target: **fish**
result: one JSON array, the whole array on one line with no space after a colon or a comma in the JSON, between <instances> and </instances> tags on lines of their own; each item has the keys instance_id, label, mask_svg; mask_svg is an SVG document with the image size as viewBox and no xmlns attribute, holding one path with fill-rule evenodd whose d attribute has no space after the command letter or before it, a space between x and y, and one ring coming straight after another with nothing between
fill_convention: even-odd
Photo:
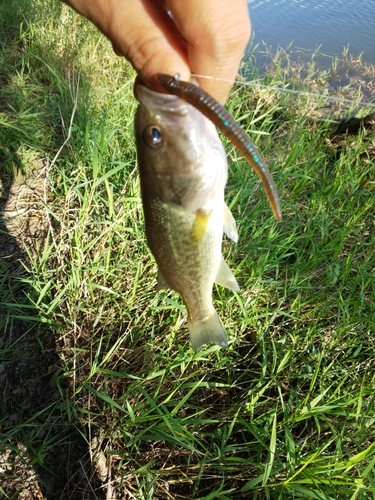
<instances>
[{"instance_id":1,"label":"fish","mask_svg":"<svg viewBox=\"0 0 375 500\"><path fill-rule=\"evenodd\" d=\"M225 152L215 126L201 111L178 96L154 91L143 84L135 85L134 93L139 102L135 117L135 134L145 227L148 244L158 266L158 288L171 288L180 294L186 307L188 326L192 348L197 353L205 343L214 343L223 348L228 348L227 335L212 302L212 292L214 283L239 292L238 282L222 256L222 241L224 232L235 243L239 238L234 218L224 200L224 191L228 176L228 166Z\"/></svg>"}]
</instances>

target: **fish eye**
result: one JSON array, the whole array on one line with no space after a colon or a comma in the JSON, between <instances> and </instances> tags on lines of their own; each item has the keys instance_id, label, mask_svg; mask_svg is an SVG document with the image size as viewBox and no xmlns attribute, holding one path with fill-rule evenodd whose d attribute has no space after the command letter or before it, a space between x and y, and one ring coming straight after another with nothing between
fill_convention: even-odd
<instances>
[{"instance_id":1,"label":"fish eye","mask_svg":"<svg viewBox=\"0 0 375 500\"><path fill-rule=\"evenodd\" d=\"M159 148L163 143L161 131L159 127L155 125L148 125L145 129L143 134L145 141L150 147L155 148Z\"/></svg>"}]
</instances>

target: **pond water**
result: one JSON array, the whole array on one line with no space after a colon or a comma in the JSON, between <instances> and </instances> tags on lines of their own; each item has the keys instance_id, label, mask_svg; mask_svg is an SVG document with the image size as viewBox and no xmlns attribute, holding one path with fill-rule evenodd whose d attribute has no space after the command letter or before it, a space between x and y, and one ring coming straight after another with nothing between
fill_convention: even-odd
<instances>
[{"instance_id":1,"label":"pond water","mask_svg":"<svg viewBox=\"0 0 375 500\"><path fill-rule=\"evenodd\" d=\"M248 5L251 16L254 36L251 48L260 42L259 51L256 58L261 64L261 52L265 45L274 53L278 47L286 49L291 42L291 53L300 53L300 49L310 55L320 45L319 52L327 55L340 57L345 47L349 47L349 54L356 58L362 53L362 61L375 64L375 0L249 0ZM330 64L329 58L325 58L326 64Z\"/></svg>"}]
</instances>

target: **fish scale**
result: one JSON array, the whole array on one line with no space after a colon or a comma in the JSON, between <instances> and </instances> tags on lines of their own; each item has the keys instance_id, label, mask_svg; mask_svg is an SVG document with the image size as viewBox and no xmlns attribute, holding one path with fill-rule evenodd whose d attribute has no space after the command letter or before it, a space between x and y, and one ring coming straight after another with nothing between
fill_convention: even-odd
<instances>
[{"instance_id":1,"label":"fish scale","mask_svg":"<svg viewBox=\"0 0 375 500\"><path fill-rule=\"evenodd\" d=\"M223 222L218 211L209 218L203 238L198 244L192 241L192 232L195 222L196 215L192 213L187 213L183 208L162 203L158 200L153 200L149 205L146 201L145 211L150 211L148 217L155 223L146 227L147 237L150 242L150 247L159 265L161 274L170 287L181 294L187 307L189 316L194 321L199 321L209 316L213 309L211 297L212 289L212 284L215 280L220 262L222 234L219 234L216 228L222 226Z\"/></svg>"}]
</instances>

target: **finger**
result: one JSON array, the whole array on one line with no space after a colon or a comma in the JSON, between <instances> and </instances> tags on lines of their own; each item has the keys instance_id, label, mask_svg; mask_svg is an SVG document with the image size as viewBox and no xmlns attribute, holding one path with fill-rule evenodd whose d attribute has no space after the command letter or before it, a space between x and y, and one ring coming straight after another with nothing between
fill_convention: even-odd
<instances>
[{"instance_id":1,"label":"finger","mask_svg":"<svg viewBox=\"0 0 375 500\"><path fill-rule=\"evenodd\" d=\"M116 52L120 52L129 59L135 68L146 80L158 72L172 75L179 73L183 79L190 80L190 70L188 62L186 43L173 22L159 1L152 0L126 0L127 9L126 18L126 30L121 29L121 21L117 20L116 24L113 26L111 39L116 47Z\"/></svg>"},{"instance_id":2,"label":"finger","mask_svg":"<svg viewBox=\"0 0 375 500\"><path fill-rule=\"evenodd\" d=\"M214 79L215 77L235 80L243 53L250 37L251 27L246 0L183 0L167 0L167 5L173 15L174 20L181 33L187 42L188 60L192 73L206 75L214 78L209 80L198 77L199 85L222 103L225 103L232 85L233 84Z\"/></svg>"}]
</instances>

